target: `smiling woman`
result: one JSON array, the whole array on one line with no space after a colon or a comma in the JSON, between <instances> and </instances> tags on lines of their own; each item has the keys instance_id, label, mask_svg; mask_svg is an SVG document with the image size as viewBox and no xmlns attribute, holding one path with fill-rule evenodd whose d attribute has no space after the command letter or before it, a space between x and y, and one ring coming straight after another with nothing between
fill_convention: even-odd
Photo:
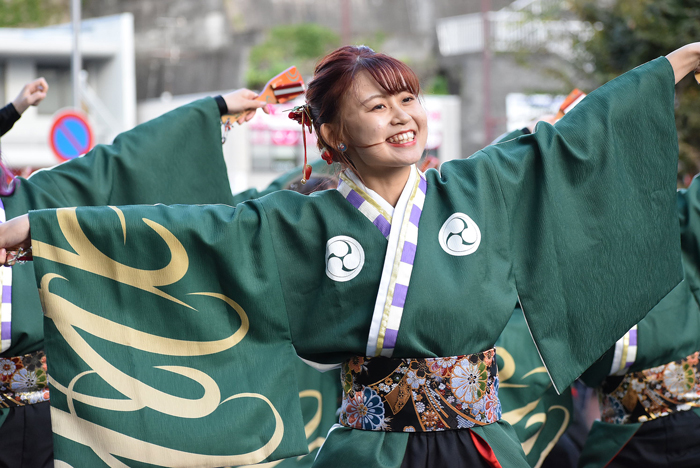
<instances>
[{"instance_id":1,"label":"smiling woman","mask_svg":"<svg viewBox=\"0 0 700 468\"><path fill-rule=\"evenodd\" d=\"M359 179L370 186L390 204L395 205L408 179L411 165L416 163L422 156L427 138L427 119L425 110L419 101L420 87L418 78L410 68L400 61L386 55L376 53L366 46L348 47L338 49L321 60L306 93L308 110L319 138L317 143L322 151L328 151L334 161L354 170Z\"/></svg>"},{"instance_id":2,"label":"smiling woman","mask_svg":"<svg viewBox=\"0 0 700 468\"><path fill-rule=\"evenodd\" d=\"M144 386L154 385L153 367L166 374L189 372L219 391L210 393L212 413L200 418L177 418L142 398L134 415L88 412L68 401L56 401L63 436L111 461L111 454L156 465L183 466L187 459L174 450L214 453L249 453L249 463L292 455L306 448L296 392L288 391L289 371L298 356L322 369L340 365L344 394L339 423L329 434L313 465L324 467L528 467L512 428L502 420L494 345L519 301L538 350L556 389L563 390L621 337L682 279L675 188L678 146L674 118L674 78L699 68L700 43L640 66L593 92L555 125L540 123L534 133L489 147L472 156L423 173L414 167L425 146L427 129L416 77L404 63L364 47L343 47L321 60L311 81L302 115L310 118L329 160L344 164L338 188L306 196L284 191L234 206L146 206L36 211L0 226L0 262L5 260L4 247L33 244L36 274L52 325L52 377L65 388L83 375L96 352L87 344L77 349L61 341L70 308L56 306L64 300L135 332L169 326L161 335L187 341L192 351L234 333L238 325L225 303L244 311L250 323L246 337L224 356L199 354L190 361L117 350ZM182 275L145 291L129 274L111 277L96 261L108 255L124 272L159 271L176 257L163 246L176 244ZM188 384L169 376L167 393L199 398ZM100 255L83 256L70 241L77 234L99 248ZM125 452L120 436L149 443L149 451ZM262 395L274 414L251 410L255 405L239 395ZM102 402L107 379L94 369L94 398ZM186 443L163 442L159 430L166 423L174 436L186 434ZM187 132L188 143L210 143L219 136ZM212 105L200 118L216 128L219 119ZM91 438L92 426L115 438ZM224 302L205 303L202 294ZM220 455L207 466L221 466ZM196 406L182 397L181 406Z\"/></svg>"}]
</instances>

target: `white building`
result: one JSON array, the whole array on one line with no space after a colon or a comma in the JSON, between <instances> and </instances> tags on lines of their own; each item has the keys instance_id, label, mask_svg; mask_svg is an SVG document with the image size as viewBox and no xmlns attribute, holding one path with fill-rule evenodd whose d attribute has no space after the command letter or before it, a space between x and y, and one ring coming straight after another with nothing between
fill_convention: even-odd
<instances>
[{"instance_id":1,"label":"white building","mask_svg":"<svg viewBox=\"0 0 700 468\"><path fill-rule=\"evenodd\" d=\"M27 82L41 76L45 77L50 88L47 98L37 107L30 107L12 129L1 138L3 157L9 165L16 168L27 167L40 168L54 165L59 161L52 153L48 141L53 116L59 110L71 106L73 101L71 70L72 30L70 25L60 25L41 28L27 29L19 28L0 28L0 101L2 105L13 100ZM119 133L136 125L136 101L134 65L133 16L127 13L118 15L82 21L80 40L84 73L81 99L83 109L88 115L94 131L95 143L108 143Z\"/></svg>"}]
</instances>

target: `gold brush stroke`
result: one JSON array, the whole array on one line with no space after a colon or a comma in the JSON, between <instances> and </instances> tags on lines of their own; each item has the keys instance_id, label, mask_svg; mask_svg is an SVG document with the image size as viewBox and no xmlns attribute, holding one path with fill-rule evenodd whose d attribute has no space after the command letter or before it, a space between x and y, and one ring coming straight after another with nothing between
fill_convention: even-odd
<instances>
[{"instance_id":1,"label":"gold brush stroke","mask_svg":"<svg viewBox=\"0 0 700 468\"><path fill-rule=\"evenodd\" d=\"M501 357L503 361L503 367L498 371L499 375L499 388L527 388L529 385L506 383L514 374L516 369L516 365L513 357L505 348L496 346L496 355Z\"/></svg>"},{"instance_id":2,"label":"gold brush stroke","mask_svg":"<svg viewBox=\"0 0 700 468\"><path fill-rule=\"evenodd\" d=\"M299 392L299 398L311 397L316 399L318 403L317 409L314 415L311 419L305 426L305 435L308 440L318 428L320 424L322 416L322 394L317 390L310 389ZM317 437L316 439L308 443L308 449L309 453L322 445L325 440L325 437ZM283 459L271 462L254 465L257 468L273 468L285 460ZM308 454L297 457L298 461L308 455ZM250 467L250 465L239 467L244 468Z\"/></svg>"},{"instance_id":3,"label":"gold brush stroke","mask_svg":"<svg viewBox=\"0 0 700 468\"><path fill-rule=\"evenodd\" d=\"M119 208L112 206L108 207L115 211L120 220L122 227L123 234L124 244L126 244L126 225L125 218L123 212Z\"/></svg>"},{"instance_id":4,"label":"gold brush stroke","mask_svg":"<svg viewBox=\"0 0 700 468\"><path fill-rule=\"evenodd\" d=\"M155 366L155 368L183 376L199 383L204 388L204 396L194 400L177 397L158 390L118 370L98 354L78 333L80 329L105 340L156 354L175 356L198 356L212 354L230 349L241 341L249 329L248 315L236 302L221 294L201 292L191 294L213 297L225 302L235 310L241 319L241 327L228 338L210 342L198 342L165 338L136 330L95 315L50 292L49 287L51 280L58 278L65 279L55 274L46 274L41 278L39 293L47 318L52 320L65 341L92 369L75 376L67 388L50 378L55 389L67 395L70 414L52 407L53 430L56 434L89 447L111 468L129 468L114 456L119 456L146 463L175 467L236 465L258 463L274 452L281 443L284 433L282 418L266 396L253 393L243 393L232 396L222 401L219 387L211 377L199 370L181 366ZM76 415L74 400L99 408L116 411L133 411L147 407L168 415L184 418L200 418L209 415L225 402L240 398L254 398L262 400L271 408L275 418L275 430L269 441L260 449L239 455L215 456L188 453L141 441L82 419ZM152 293L194 310L191 306L154 288L178 282L187 272L189 261L185 249L170 231L155 222L143 219L167 244L171 252L171 263L161 270L148 271L132 268L116 262L99 251L87 238L79 225L75 208L57 210L59 227L76 254L39 242L34 242L35 256L72 266ZM95 372L107 383L124 395L126 399L108 399L79 394L73 390L78 380ZM119 218L126 237L125 220L121 211L113 208Z\"/></svg>"},{"instance_id":5,"label":"gold brush stroke","mask_svg":"<svg viewBox=\"0 0 700 468\"><path fill-rule=\"evenodd\" d=\"M33 256L43 258L58 263L74 267L151 293L192 309L192 307L156 288L162 286L173 284L181 279L188 270L189 260L184 247L172 233L159 224L144 218L143 222L153 229L166 243L171 253L171 262L165 267L158 270L143 270L127 266L112 259L101 252L91 243L80 227L77 217L76 208L60 208L56 212L60 229L75 253L64 250L36 240L32 240ZM125 225L120 217L123 230Z\"/></svg>"},{"instance_id":6,"label":"gold brush stroke","mask_svg":"<svg viewBox=\"0 0 700 468\"><path fill-rule=\"evenodd\" d=\"M547 373L547 371L545 367L543 366L536 368L525 374L522 378L523 379L531 375L539 373Z\"/></svg>"},{"instance_id":7,"label":"gold brush stroke","mask_svg":"<svg viewBox=\"0 0 700 468\"><path fill-rule=\"evenodd\" d=\"M308 439L318 428L320 424L322 415L322 394L317 390L309 389L303 391L299 393L299 399L307 397L314 398L317 400L317 409L314 415L311 419L305 426L305 437Z\"/></svg>"},{"instance_id":8,"label":"gold brush stroke","mask_svg":"<svg viewBox=\"0 0 700 468\"><path fill-rule=\"evenodd\" d=\"M238 455L212 455L196 454L163 447L137 439L82 419L76 415L68 413L54 407L50 408L53 432L60 436L92 448L100 456L95 448L100 447L104 454L109 454L108 459L118 456L131 460L166 467L223 466L259 463L273 453L282 441L284 431L282 418L272 404L265 396L252 393L241 393L223 401L228 401L240 398L255 398L264 401L271 409L275 418L275 430L270 440L262 447L254 451ZM125 466L108 463L110 467Z\"/></svg>"},{"instance_id":9,"label":"gold brush stroke","mask_svg":"<svg viewBox=\"0 0 700 468\"><path fill-rule=\"evenodd\" d=\"M204 372L191 368L176 366L156 366L155 368L164 370L190 378L201 385L205 393L200 399L190 399L177 397L151 387L116 368L93 349L89 345L81 336L72 322L75 316L94 316L61 297L49 292L49 282L59 275L47 274L41 279L40 297L44 306L46 318L52 319L61 336L83 361L111 386L128 398L139 404L172 416L184 418L200 418L211 414L219 405L221 395L216 382ZM197 346L197 342L192 342L193 347ZM150 335L141 332L145 337Z\"/></svg>"},{"instance_id":10,"label":"gold brush stroke","mask_svg":"<svg viewBox=\"0 0 700 468\"><path fill-rule=\"evenodd\" d=\"M553 439L552 439L541 453L537 463L534 468L540 468L543 462L548 455L554 447L560 438L566 430L570 419L570 415L569 411L564 406L554 405L548 409L548 413L555 409L558 409L564 412L565 417L563 422L561 426Z\"/></svg>"},{"instance_id":11,"label":"gold brush stroke","mask_svg":"<svg viewBox=\"0 0 700 468\"><path fill-rule=\"evenodd\" d=\"M521 421L525 416L535 409L535 408L540 401L540 399L538 399L524 406L508 412L503 414L502 415L502 419L509 423L509 424L514 425Z\"/></svg>"}]
</instances>

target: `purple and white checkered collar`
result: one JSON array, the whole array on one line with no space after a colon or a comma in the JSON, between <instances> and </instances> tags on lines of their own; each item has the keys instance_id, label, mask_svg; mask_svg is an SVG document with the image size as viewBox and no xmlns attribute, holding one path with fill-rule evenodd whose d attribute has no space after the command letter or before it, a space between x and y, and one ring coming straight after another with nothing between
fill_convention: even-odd
<instances>
[{"instance_id":1,"label":"purple and white checkered collar","mask_svg":"<svg viewBox=\"0 0 700 468\"><path fill-rule=\"evenodd\" d=\"M387 239L388 243L383 266L381 279L372 319L367 345L367 356L392 356L396 342L407 295L416 253L419 224L427 189L426 179L414 165L409 178L396 206L392 207L384 200L365 186L350 172L342 174L338 189L343 196L372 222Z\"/></svg>"},{"instance_id":2,"label":"purple and white checkered collar","mask_svg":"<svg viewBox=\"0 0 700 468\"><path fill-rule=\"evenodd\" d=\"M8 350L11 345L12 306L12 267L0 266L0 284L2 299L0 306L0 353ZM0 198L0 223L5 222L6 220L4 205Z\"/></svg>"}]
</instances>

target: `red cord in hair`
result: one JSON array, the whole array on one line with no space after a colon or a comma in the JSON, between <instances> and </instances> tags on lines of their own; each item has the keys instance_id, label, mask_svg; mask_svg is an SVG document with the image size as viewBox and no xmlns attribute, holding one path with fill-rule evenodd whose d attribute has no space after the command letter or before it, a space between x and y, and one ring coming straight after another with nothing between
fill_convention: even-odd
<instances>
[{"instance_id":1,"label":"red cord in hair","mask_svg":"<svg viewBox=\"0 0 700 468\"><path fill-rule=\"evenodd\" d=\"M309 128L309 133L312 134L313 130L312 121L308 113L308 109L305 105L296 107L288 114L289 118L296 121L302 125L302 132L304 151L304 163L301 183L304 184L310 179L312 168L307 162L307 149L305 133L305 126Z\"/></svg>"}]
</instances>

